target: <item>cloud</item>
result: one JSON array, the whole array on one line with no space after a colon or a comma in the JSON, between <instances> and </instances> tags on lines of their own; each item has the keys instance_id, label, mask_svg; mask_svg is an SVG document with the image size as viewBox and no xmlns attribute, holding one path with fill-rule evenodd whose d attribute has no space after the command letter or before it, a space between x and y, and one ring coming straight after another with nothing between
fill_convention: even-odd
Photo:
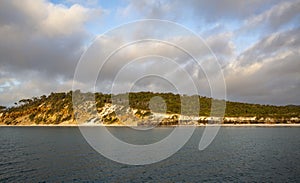
<instances>
[{"instance_id":1,"label":"cloud","mask_svg":"<svg viewBox=\"0 0 300 183\"><path fill-rule=\"evenodd\" d=\"M46 77L41 76L40 72L27 72L9 73L4 73L0 71L2 73L0 81L0 94L1 92L0 98L1 104L11 105L21 99L25 98L29 98L42 95L44 94L47 95L51 92L59 92L64 91L62 92L68 91L72 89L72 80L68 80L64 81L60 78L54 78L50 79Z\"/></svg>"},{"instance_id":2,"label":"cloud","mask_svg":"<svg viewBox=\"0 0 300 183\"><path fill-rule=\"evenodd\" d=\"M100 0L64 0L65 3L70 4L78 4L86 6L92 6L94 7L98 5L99 1Z\"/></svg>"},{"instance_id":3,"label":"cloud","mask_svg":"<svg viewBox=\"0 0 300 183\"><path fill-rule=\"evenodd\" d=\"M204 0L190 0L186 1L176 0L162 0L158 1L150 0L130 0L128 5L122 9L123 15L128 15L133 12L137 12L144 18L156 18L172 20L178 21L179 20L187 20L187 19L196 21L203 20L207 22L213 22L223 20L242 20L247 18L251 16L255 13L260 13L264 11L264 7L268 6L270 4L275 4L284 0L268 0L264 1L256 0L249 1L229 0L225 0L221 1L217 0L212 0L208 1Z\"/></svg>"},{"instance_id":4,"label":"cloud","mask_svg":"<svg viewBox=\"0 0 300 183\"><path fill-rule=\"evenodd\" d=\"M289 24L290 22L294 21L295 25L299 25L300 21L300 1L298 0L294 0L296 1L285 1L277 4L273 6L269 9L257 15L255 15L245 21L245 27L242 28L247 30L251 29L265 29L269 32L275 31L278 30L284 26Z\"/></svg>"},{"instance_id":5,"label":"cloud","mask_svg":"<svg viewBox=\"0 0 300 183\"><path fill-rule=\"evenodd\" d=\"M300 85L300 71L299 73L300 64L299 60L300 56L300 36L299 38L300 29L295 29L272 34L264 38L239 55L236 60L228 65L225 70L225 75L229 97L230 98L236 98L236 100L245 101L249 101L259 103L284 104L293 103L300 103L299 97Z\"/></svg>"},{"instance_id":6,"label":"cloud","mask_svg":"<svg viewBox=\"0 0 300 183\"><path fill-rule=\"evenodd\" d=\"M225 62L229 59L235 55L235 45L233 41L232 42L233 36L234 35L230 32L226 32L224 33L223 33L211 35L207 38L205 40L208 45L212 50L213 53L218 57L221 62Z\"/></svg>"},{"instance_id":7,"label":"cloud","mask_svg":"<svg viewBox=\"0 0 300 183\"><path fill-rule=\"evenodd\" d=\"M300 28L296 28L298 29L294 29L281 32L274 33L267 36L263 38L253 45L247 49L242 53L238 56L238 63L241 65L246 65L251 64L257 62L261 62L266 59L271 58L275 55L282 52L287 51L296 51L300 49Z\"/></svg>"},{"instance_id":8,"label":"cloud","mask_svg":"<svg viewBox=\"0 0 300 183\"><path fill-rule=\"evenodd\" d=\"M67 7L60 4L55 4L42 0L25 0L21 3L16 0L2 0L0 8L0 65L2 74L2 78L8 77L8 79L17 81L20 85L10 85L11 89L5 90L0 91L2 96L11 94L11 96L6 98L2 103L7 104L7 99L15 100L23 96L20 92L15 92L16 88L30 96L34 95L34 92L30 94L31 88L30 86L36 86L43 93L48 92L48 93L61 87L57 79L66 80L71 80L77 63L85 47L85 45L92 37L86 28L86 24L92 21L97 17L102 16L101 9L86 8L77 4ZM51 83L51 88L43 84L43 81L37 78L44 78L44 83ZM21 95L19 96L13 95L10 90ZM32 77L23 77L28 75L32 75Z\"/></svg>"},{"instance_id":9,"label":"cloud","mask_svg":"<svg viewBox=\"0 0 300 183\"><path fill-rule=\"evenodd\" d=\"M300 103L299 98L300 82L300 74L297 68L299 68L299 53L289 52L279 54L271 60L266 60L261 63L257 63L244 67L238 66L234 68L227 68L226 81L229 96L229 98L233 98L237 101L250 101L253 103L282 104Z\"/></svg>"},{"instance_id":10,"label":"cloud","mask_svg":"<svg viewBox=\"0 0 300 183\"><path fill-rule=\"evenodd\" d=\"M197 84L200 79L206 80L205 75L201 70L197 62L195 62L189 54L190 53L194 55L211 75L214 75L215 69L213 68L214 64L204 64L214 59L215 59L206 45L201 40L189 35L183 36L176 36L169 38L165 38L166 42L154 41L146 40L122 47L127 41L125 33L123 38L119 35L115 35L111 37L105 36L96 41L88 51L81 61L83 61L79 66L77 82L84 83L89 82L99 74L98 79L97 88L109 93L112 91L106 87L114 82L114 84L118 88L117 92L129 92L128 88L122 87L120 86L129 86L133 85L135 81L144 75L154 75L164 77L173 82L176 86L180 87L183 93L194 94L192 86L181 87L187 84L191 77ZM146 85L145 82L140 82L143 86L151 86L152 90L154 88L161 92L167 88L160 87L159 82L153 82L158 85L155 87L149 83ZM123 74L117 81L115 77L121 72ZM202 87L202 92L207 91L210 87ZM159 29L164 30L166 34L169 29L164 29L161 25ZM126 31L116 31L121 34ZM86 85L89 90L92 86ZM116 51L116 49L121 47L121 50ZM153 37L157 34L153 31ZM153 28L157 30L158 29L155 25ZM140 34L141 38L146 35ZM104 62L109 55L109 59ZM135 86L139 88L142 88L142 86ZM159 36L163 36L162 32ZM109 54L113 52L113 56ZM184 50L190 52L186 53ZM181 48L180 50L177 46Z\"/></svg>"},{"instance_id":11,"label":"cloud","mask_svg":"<svg viewBox=\"0 0 300 183\"><path fill-rule=\"evenodd\" d=\"M132 0L125 5L114 7L109 10L104 10L96 0L85 1L79 0L61 0L65 5L52 3L45 0L25 0L21 3L16 0L2 0L0 9L0 105L12 104L22 98L27 98L56 91L69 91L72 86L74 72L79 58L93 37L90 32L94 32L96 28L90 25L96 23L99 27L98 18L107 18L108 25L103 25L103 30L125 19L158 18L177 21L200 31L205 41L219 60L222 66L227 86L228 99L249 102L280 104L286 104L290 103L299 104L300 87L299 60L300 54L299 1L266 0L242 1L231 0L217 1L195 1L164 0L160 1ZM197 87L201 88L200 94L211 96L209 85L205 73L198 68L188 54L178 50L175 46L165 44L161 42L152 42L148 41L130 45L116 53L104 67L96 86L99 90L110 92L110 86L118 72L122 72L116 84L117 91L126 91L126 87L131 86L136 79L146 73L155 73L170 79L183 89L183 93L189 93L191 88L189 80L186 73L199 83ZM214 58L205 44L199 44L193 36L174 31L170 26L163 27L156 25L143 24L138 27L134 26L124 30L114 30L105 35L94 49L90 57L90 62L81 68L85 73L84 77L74 81L80 89L91 85L91 75L97 75L100 66L97 60L107 55L111 49L121 46L129 40L148 38L162 38L176 45L180 45L201 58L201 63L205 70L212 78L218 76L218 70L212 61ZM148 88L154 91L176 91L166 80L146 78L137 82L134 88L141 90ZM108 11L118 13L123 16L116 20L105 16ZM140 58L145 55L152 55L147 58ZM129 63L139 57L133 64ZM166 58L172 58L171 62Z\"/></svg>"}]
</instances>

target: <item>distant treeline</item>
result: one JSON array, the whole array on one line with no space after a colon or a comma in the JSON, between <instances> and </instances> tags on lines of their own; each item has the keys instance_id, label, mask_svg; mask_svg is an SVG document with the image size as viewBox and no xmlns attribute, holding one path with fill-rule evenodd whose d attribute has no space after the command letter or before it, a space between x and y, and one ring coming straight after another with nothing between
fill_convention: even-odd
<instances>
[{"instance_id":1,"label":"distant treeline","mask_svg":"<svg viewBox=\"0 0 300 183\"><path fill-rule=\"evenodd\" d=\"M72 95L76 95L76 100L82 101L83 100L95 100L97 108L101 108L107 103L117 103L121 105L127 102L132 108L144 110L149 110L149 102L154 97L158 97L163 99L165 106L158 102L157 106L151 110L157 110L153 112L159 112L166 108L166 113L176 113L180 114L182 106L183 105L185 110L184 114L191 114L195 111L193 107L198 105L194 102L200 102L199 116L210 116L212 101L218 102L222 100L215 100L211 98L199 96L189 96L170 93L163 93L143 92L131 93L115 95L99 93L83 93L78 90L65 93L52 93L48 96L44 95L30 99L23 99L16 103L15 106L6 108L2 106L0 108L0 113L3 113L9 116L10 113L17 116L11 116L9 117L15 118L23 115L30 114L32 118L39 113L43 105L48 107L43 109L49 114L59 113L63 110L68 112L67 118L71 118L73 114ZM236 117L250 117L254 116L259 117L281 118L300 117L300 106L292 105L282 106L266 105L242 103L238 102L223 101L226 105L225 116ZM184 104L182 103L182 99L184 99ZM57 120L63 120L62 118Z\"/></svg>"}]
</instances>

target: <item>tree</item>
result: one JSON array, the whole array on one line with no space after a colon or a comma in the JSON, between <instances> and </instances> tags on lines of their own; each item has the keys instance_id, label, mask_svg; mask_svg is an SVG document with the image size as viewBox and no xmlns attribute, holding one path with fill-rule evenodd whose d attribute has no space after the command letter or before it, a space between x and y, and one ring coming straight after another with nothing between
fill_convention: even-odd
<instances>
[{"instance_id":1,"label":"tree","mask_svg":"<svg viewBox=\"0 0 300 183\"><path fill-rule=\"evenodd\" d=\"M5 106L0 106L0 111L3 111L7 108Z\"/></svg>"},{"instance_id":2,"label":"tree","mask_svg":"<svg viewBox=\"0 0 300 183\"><path fill-rule=\"evenodd\" d=\"M35 115L37 115L33 113L29 115L29 117L30 121L34 121Z\"/></svg>"}]
</instances>

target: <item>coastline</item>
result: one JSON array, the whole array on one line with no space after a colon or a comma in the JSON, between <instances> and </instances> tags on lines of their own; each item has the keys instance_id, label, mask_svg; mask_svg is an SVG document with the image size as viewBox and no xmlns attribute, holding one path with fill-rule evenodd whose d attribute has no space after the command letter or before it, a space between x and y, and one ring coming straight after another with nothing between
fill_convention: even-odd
<instances>
[{"instance_id":1,"label":"coastline","mask_svg":"<svg viewBox=\"0 0 300 183\"><path fill-rule=\"evenodd\" d=\"M203 125L205 124L195 125L169 125L159 126L155 126L152 128L169 127L178 127L176 126L185 127L300 127L300 124L298 123L293 123L289 124L209 124ZM132 127L137 128L135 127L140 127L142 128L144 126L136 126L116 125L101 125L93 124L95 125L85 124L80 125L76 124L59 124L55 125L53 124L45 125L47 124L37 125L33 124L31 125L0 125L0 127Z\"/></svg>"}]
</instances>

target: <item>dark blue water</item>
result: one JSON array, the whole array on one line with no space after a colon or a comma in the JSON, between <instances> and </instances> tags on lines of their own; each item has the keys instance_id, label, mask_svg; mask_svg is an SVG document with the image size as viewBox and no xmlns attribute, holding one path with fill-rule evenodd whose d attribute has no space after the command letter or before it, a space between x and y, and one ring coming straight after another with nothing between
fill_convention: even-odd
<instances>
[{"instance_id":1,"label":"dark blue water","mask_svg":"<svg viewBox=\"0 0 300 183\"><path fill-rule=\"evenodd\" d=\"M222 127L212 144L203 151L198 151L198 144L204 128L197 128L193 136L189 141L179 152L167 159L158 163L142 166L131 166L117 163L107 159L92 149L85 141L77 127L0 127L0 182L96 182L200 182L219 182L229 181L240 182L249 181L300 182L300 128L295 127L291 128L275 127L266 128L236 127ZM141 133L135 133L125 128L110 128L114 133L125 139L136 143L156 141L170 132L171 128L162 128Z\"/></svg>"}]
</instances>

